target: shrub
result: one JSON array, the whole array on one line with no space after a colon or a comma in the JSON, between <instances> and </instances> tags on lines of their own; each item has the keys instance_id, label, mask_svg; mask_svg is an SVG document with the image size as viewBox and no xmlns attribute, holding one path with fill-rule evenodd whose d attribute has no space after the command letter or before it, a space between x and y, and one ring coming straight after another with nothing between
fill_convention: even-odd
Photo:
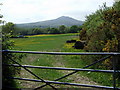
<instances>
[{"instance_id":1,"label":"shrub","mask_svg":"<svg viewBox=\"0 0 120 90\"><path fill-rule=\"evenodd\" d=\"M75 45L74 46L75 49L83 49L84 47L84 43L83 43L80 41L76 41Z\"/></svg>"},{"instance_id":2,"label":"shrub","mask_svg":"<svg viewBox=\"0 0 120 90\"><path fill-rule=\"evenodd\" d=\"M85 22L82 27L83 27L82 31L80 33L80 39L82 40L86 40L86 45L84 49L87 51L96 52L120 52L120 23L119 25L120 21L120 13L119 15L120 9L119 10L120 4L120 2L116 2L112 7L106 7L105 3L102 8L98 10L94 13L88 16L87 17L86 21ZM110 69L112 68L107 66L111 66L111 60L112 58L102 63L104 68L104 64L106 68L106 69ZM120 61L118 61L117 69L120 69L119 65L120 63ZM89 60L91 60L91 62L95 61L96 58L94 58ZM88 57L84 57L85 60L85 58L87 59ZM101 66L100 64L99 66Z\"/></svg>"},{"instance_id":3,"label":"shrub","mask_svg":"<svg viewBox=\"0 0 120 90\"><path fill-rule=\"evenodd\" d=\"M20 68L10 67L4 65L9 64L13 64L15 63L11 60L14 60L20 62L20 61L23 56L24 55L20 55L11 53L3 53L2 56L2 65L3 63L2 70L2 85L3 89L6 88L8 87L6 86L11 87L16 87L16 82L14 80L10 79L8 79L8 77L12 77L19 73L20 72ZM6 29L2 28L2 50L11 50L13 48L14 44L14 42L10 40L11 35L10 31L9 33L5 32Z\"/></svg>"}]
</instances>

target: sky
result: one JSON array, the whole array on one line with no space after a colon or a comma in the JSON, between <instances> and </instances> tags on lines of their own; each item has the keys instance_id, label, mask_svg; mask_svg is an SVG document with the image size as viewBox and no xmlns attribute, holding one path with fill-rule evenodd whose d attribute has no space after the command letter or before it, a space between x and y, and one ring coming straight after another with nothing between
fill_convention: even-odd
<instances>
[{"instance_id":1,"label":"sky","mask_svg":"<svg viewBox=\"0 0 120 90\"><path fill-rule=\"evenodd\" d=\"M0 12L4 17L3 19L7 22L12 22L18 24L22 23L26 23L42 21L48 20L55 19L62 16L68 16L78 20L85 21L86 18L85 17L92 13L93 13L97 10L106 2L107 7L108 6L112 6L114 2L114 0L1 0L0 3L4 4L0 6L1 11Z\"/></svg>"}]
</instances>

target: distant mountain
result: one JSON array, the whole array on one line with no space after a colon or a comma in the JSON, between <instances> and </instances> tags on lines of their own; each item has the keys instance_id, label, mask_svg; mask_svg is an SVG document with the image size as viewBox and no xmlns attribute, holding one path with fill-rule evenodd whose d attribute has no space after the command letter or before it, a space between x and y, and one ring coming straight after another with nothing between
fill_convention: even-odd
<instances>
[{"instance_id":1,"label":"distant mountain","mask_svg":"<svg viewBox=\"0 0 120 90\"><path fill-rule=\"evenodd\" d=\"M57 27L61 25L70 26L75 25L79 25L79 26L83 24L83 21L81 21L74 19L70 17L65 16L61 16L63 17L60 17L56 19L43 21L31 23L17 24L16 23L16 27L23 28L34 28L38 27L36 28L40 27L42 28L51 27Z\"/></svg>"}]
</instances>

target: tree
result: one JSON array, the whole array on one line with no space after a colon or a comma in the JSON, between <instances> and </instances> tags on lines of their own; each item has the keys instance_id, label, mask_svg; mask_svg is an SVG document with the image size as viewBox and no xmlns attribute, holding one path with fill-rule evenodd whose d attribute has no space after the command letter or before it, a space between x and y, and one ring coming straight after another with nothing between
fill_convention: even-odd
<instances>
[{"instance_id":1,"label":"tree","mask_svg":"<svg viewBox=\"0 0 120 90\"><path fill-rule=\"evenodd\" d=\"M44 33L42 29L40 28L35 28L32 30L32 34L43 34Z\"/></svg>"},{"instance_id":2,"label":"tree","mask_svg":"<svg viewBox=\"0 0 120 90\"><path fill-rule=\"evenodd\" d=\"M65 25L61 25L60 27L59 25L59 29L60 33L66 33L67 31L66 30L66 26Z\"/></svg>"},{"instance_id":3,"label":"tree","mask_svg":"<svg viewBox=\"0 0 120 90\"><path fill-rule=\"evenodd\" d=\"M50 31L51 34L60 34L60 31L56 28L51 28Z\"/></svg>"},{"instance_id":4,"label":"tree","mask_svg":"<svg viewBox=\"0 0 120 90\"><path fill-rule=\"evenodd\" d=\"M101 51L108 52L120 52L120 23L119 25L120 21L119 19L120 15L119 13L120 11L120 2L116 2L112 7L106 7L105 3L102 8L98 10L94 13L88 16L87 17L87 18L84 24L83 23L82 31L80 33L80 39L85 40L86 40L86 45L84 49L84 50L88 51L101 52ZM110 69L112 68L111 61L112 57L111 59L108 59L107 63L106 61L102 63L103 65L102 67L105 67L106 69ZM120 69L119 64L120 64L119 60L117 64L117 69ZM92 59L89 61L93 62L96 58ZM98 65L97 67L101 67L101 66ZM86 57L84 58L89 58L87 57Z\"/></svg>"},{"instance_id":5,"label":"tree","mask_svg":"<svg viewBox=\"0 0 120 90\"><path fill-rule=\"evenodd\" d=\"M80 30L79 29L77 25L74 25L70 27L70 31L68 32L72 33L76 33Z\"/></svg>"},{"instance_id":6,"label":"tree","mask_svg":"<svg viewBox=\"0 0 120 90\"><path fill-rule=\"evenodd\" d=\"M46 34L50 34L50 27L44 29Z\"/></svg>"},{"instance_id":7,"label":"tree","mask_svg":"<svg viewBox=\"0 0 120 90\"><path fill-rule=\"evenodd\" d=\"M12 77L20 72L20 68L10 67L4 65L9 64L14 64L14 62L12 60L20 61L22 59L23 55L10 53L4 53L3 51L2 58L2 88L4 89L8 87L6 86L11 87L16 87L16 82L12 79L8 79L8 77ZM9 50L13 48L14 44L14 42L10 40L11 35L12 36L14 29L14 24L12 23L6 23L6 24L2 26L2 50Z\"/></svg>"},{"instance_id":8,"label":"tree","mask_svg":"<svg viewBox=\"0 0 120 90\"><path fill-rule=\"evenodd\" d=\"M6 24L2 26L2 29L3 33L7 33L5 34L10 33L11 35L15 34L14 24L11 22L10 22L6 23Z\"/></svg>"}]
</instances>

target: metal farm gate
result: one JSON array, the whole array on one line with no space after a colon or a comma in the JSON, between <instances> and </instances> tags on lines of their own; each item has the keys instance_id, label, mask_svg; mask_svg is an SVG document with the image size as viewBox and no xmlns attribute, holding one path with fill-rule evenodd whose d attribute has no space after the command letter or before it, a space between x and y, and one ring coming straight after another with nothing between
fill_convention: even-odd
<instances>
[{"instance_id":1,"label":"metal farm gate","mask_svg":"<svg viewBox=\"0 0 120 90\"><path fill-rule=\"evenodd\" d=\"M70 52L72 53L68 52L46 52L30 51L20 51L6 50L1 51L4 53L21 53L36 54L42 54L57 55L87 55L85 56L90 55L102 55L105 57L103 58L102 58L92 63L91 64L84 67L80 69L76 68L68 68L56 67L52 67L36 66L26 65L22 65L16 61L14 60L10 60L12 61L16 64L8 65L7 66L21 67L31 74L32 75L36 77L38 79L19 78L21 77L9 77L9 79L25 80L26 81L40 82L44 83L44 85L37 87L35 87L35 90L42 88L48 85L52 88L56 90L58 89L54 86L50 84L56 84L60 85L58 84L67 85L79 86L88 87L100 88L107 89L113 89L115 90L120 89L120 88L117 88L116 85L116 73L120 73L120 70L116 70L116 64L118 60L118 58L116 57L120 56L120 53L112 52L114 53L110 52L112 53L106 52L86 52L74 53ZM113 74L113 87L103 86L95 85L91 85L76 83L60 82L58 81L60 80L76 73L80 71L85 71L96 72L111 73ZM38 76L28 69L28 68L32 68L47 69L62 70L70 70L74 71L70 73L61 77L56 79L56 80L51 81L45 80ZM85 69L87 68L98 63L107 59L109 58L112 57L114 58L112 62L113 62L113 70L101 70L89 69Z\"/></svg>"}]
</instances>

